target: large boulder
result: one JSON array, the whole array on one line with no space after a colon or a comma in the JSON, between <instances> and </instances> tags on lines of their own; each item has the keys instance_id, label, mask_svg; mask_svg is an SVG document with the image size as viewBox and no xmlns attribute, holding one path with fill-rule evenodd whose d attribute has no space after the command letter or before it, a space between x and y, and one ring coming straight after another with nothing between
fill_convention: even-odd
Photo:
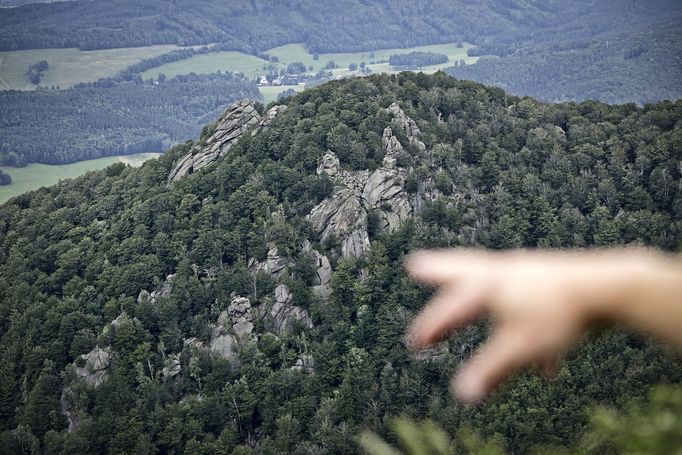
<instances>
[{"instance_id":1,"label":"large boulder","mask_svg":"<svg viewBox=\"0 0 682 455\"><path fill-rule=\"evenodd\" d=\"M273 302L266 307L268 311L264 315L266 328L278 335L291 334L296 326L302 326L308 328L313 328L312 320L307 310L292 304L293 297L288 287L281 283L275 290L275 297Z\"/></svg>"},{"instance_id":2,"label":"large boulder","mask_svg":"<svg viewBox=\"0 0 682 455\"><path fill-rule=\"evenodd\" d=\"M211 325L211 338L209 342L208 349L213 353L228 360L235 367L239 365L239 353L242 347L256 339L254 332L254 319L251 310L251 305L249 299L239 296L235 296L231 301L226 310L222 311L216 323ZM204 349L204 344L196 340L185 340L185 344L197 349Z\"/></svg>"},{"instance_id":3,"label":"large boulder","mask_svg":"<svg viewBox=\"0 0 682 455\"><path fill-rule=\"evenodd\" d=\"M73 369L77 377L88 385L94 387L98 387L109 377L112 366L112 355L110 347L102 348L95 346L89 353L81 355L77 363L83 363L83 366L77 366Z\"/></svg>"}]
</instances>

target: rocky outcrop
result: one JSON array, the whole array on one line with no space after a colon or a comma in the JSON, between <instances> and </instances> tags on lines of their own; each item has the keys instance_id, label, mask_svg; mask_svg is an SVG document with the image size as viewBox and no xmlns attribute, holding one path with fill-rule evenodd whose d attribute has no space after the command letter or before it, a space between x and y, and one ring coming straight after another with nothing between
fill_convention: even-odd
<instances>
[{"instance_id":1,"label":"rocky outcrop","mask_svg":"<svg viewBox=\"0 0 682 455\"><path fill-rule=\"evenodd\" d=\"M209 349L214 353L228 360L234 366L239 366L239 351L242 346L250 340L256 338L253 336L254 320L251 311L251 305L249 299L239 296L235 296L232 300L228 308L221 313L216 324L212 326L212 331Z\"/></svg>"},{"instance_id":2,"label":"rocky outcrop","mask_svg":"<svg viewBox=\"0 0 682 455\"><path fill-rule=\"evenodd\" d=\"M280 256L279 251L275 243L271 242L267 244L269 248L266 259L263 263L254 258L250 258L248 266L251 272L255 272L262 271L271 275L275 278L278 278L283 275L291 264L289 260Z\"/></svg>"},{"instance_id":3,"label":"rocky outcrop","mask_svg":"<svg viewBox=\"0 0 682 455\"><path fill-rule=\"evenodd\" d=\"M322 243L336 237L340 243L342 255L360 257L366 253L370 244L367 228L369 214L378 215L380 228L392 232L414 214L414 208L404 188L409 171L398 165L401 156L406 154L403 146L393 132L389 125L383 132L382 145L385 153L381 166L371 173L367 171L350 172L342 169L338 158L332 151L328 151L321 160L317 170L318 176L326 175L334 184L334 193L313 208L307 217ZM394 102L387 110L394 116L393 125L405 131L409 141L422 151L426 148L420 138L421 133L416 123Z\"/></svg>"},{"instance_id":4,"label":"rocky outcrop","mask_svg":"<svg viewBox=\"0 0 682 455\"><path fill-rule=\"evenodd\" d=\"M314 360L312 356L308 354L301 354L297 359L294 364L294 365L290 367L291 370L302 371L308 373L314 373L315 369L315 365Z\"/></svg>"},{"instance_id":5,"label":"rocky outcrop","mask_svg":"<svg viewBox=\"0 0 682 455\"><path fill-rule=\"evenodd\" d=\"M313 291L315 294L324 296L328 294L329 290L329 285L333 271L328 257L313 249L311 243L307 240L303 242L302 251L311 255L313 259L315 267L315 275L313 279Z\"/></svg>"},{"instance_id":6,"label":"rocky outcrop","mask_svg":"<svg viewBox=\"0 0 682 455\"><path fill-rule=\"evenodd\" d=\"M139 304L145 301L149 301L154 305L158 299L162 298L166 299L170 297L172 293L173 287L173 281L175 277L175 274L169 274L166 278L160 289L157 290L150 293L149 291L145 290L140 291L137 298L137 303Z\"/></svg>"},{"instance_id":7,"label":"rocky outcrop","mask_svg":"<svg viewBox=\"0 0 682 455\"><path fill-rule=\"evenodd\" d=\"M241 339L246 339L253 333L254 325L253 315L251 313L251 308L250 299L238 296L233 298L226 311L222 312L218 320L219 324L224 326L231 325L232 330L237 337Z\"/></svg>"},{"instance_id":8,"label":"rocky outcrop","mask_svg":"<svg viewBox=\"0 0 682 455\"><path fill-rule=\"evenodd\" d=\"M388 112L393 115L393 124L404 131L410 143L416 146L419 151L422 152L426 150L425 144L420 139L421 131L414 120L408 116L398 104L394 102L387 109Z\"/></svg>"},{"instance_id":9,"label":"rocky outcrop","mask_svg":"<svg viewBox=\"0 0 682 455\"><path fill-rule=\"evenodd\" d=\"M291 304L293 297L288 287L281 283L275 290L275 300L270 304L266 304L266 311L264 315L265 328L278 335L291 334L296 326L301 326L311 328L313 327L312 320L307 310Z\"/></svg>"},{"instance_id":10,"label":"rocky outcrop","mask_svg":"<svg viewBox=\"0 0 682 455\"><path fill-rule=\"evenodd\" d=\"M80 362L84 362L83 367L76 366L74 369L76 376L90 386L97 387L103 383L109 376L112 366L112 359L111 348L109 347L103 349L96 345L89 353L80 356Z\"/></svg>"},{"instance_id":11,"label":"rocky outcrop","mask_svg":"<svg viewBox=\"0 0 682 455\"><path fill-rule=\"evenodd\" d=\"M164 366L161 372L164 379L166 381L180 374L182 370L182 368L179 354L171 354L165 359Z\"/></svg>"},{"instance_id":12,"label":"rocky outcrop","mask_svg":"<svg viewBox=\"0 0 682 455\"><path fill-rule=\"evenodd\" d=\"M251 133L252 136L254 136L263 130L270 126L270 125L277 115L283 112L287 109L287 105L278 105L269 109L258 124Z\"/></svg>"},{"instance_id":13,"label":"rocky outcrop","mask_svg":"<svg viewBox=\"0 0 682 455\"><path fill-rule=\"evenodd\" d=\"M180 159L167 178L170 183L175 182L209 165L227 154L232 146L245 134L250 133L254 135L268 127L277 115L285 110L287 106L276 106L270 109L263 118L259 114L253 101L244 99L230 106L217 122L215 131L206 141L193 147L189 153Z\"/></svg>"}]
</instances>

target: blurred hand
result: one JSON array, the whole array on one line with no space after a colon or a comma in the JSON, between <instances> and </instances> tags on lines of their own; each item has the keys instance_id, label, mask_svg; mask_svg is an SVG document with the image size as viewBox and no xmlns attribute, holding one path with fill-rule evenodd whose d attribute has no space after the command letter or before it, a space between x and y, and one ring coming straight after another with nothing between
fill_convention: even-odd
<instances>
[{"instance_id":1,"label":"blurred hand","mask_svg":"<svg viewBox=\"0 0 682 455\"><path fill-rule=\"evenodd\" d=\"M479 401L496 385L515 372L527 366L537 365L550 370L564 350L575 342L590 324L598 319L622 319L629 323L628 316L643 318L637 311L633 313L619 307L619 303L649 295L647 287L673 286L668 292L656 297L679 302L680 279L682 275L679 271L667 280L656 280L660 275L661 258L641 250L627 251L599 251L572 253L519 251L502 253L465 250L419 252L410 256L406 265L410 274L419 281L440 287L439 291L413 322L409 335L415 348L424 348L439 341L455 328L468 324L483 313L489 313L494 321L495 329L490 339L462 369L453 383L454 392L462 400L472 402ZM682 333L682 305L676 305L672 321L656 321L665 327L651 327L651 321L641 321L642 328L652 328L664 337L670 329Z\"/></svg>"}]
</instances>

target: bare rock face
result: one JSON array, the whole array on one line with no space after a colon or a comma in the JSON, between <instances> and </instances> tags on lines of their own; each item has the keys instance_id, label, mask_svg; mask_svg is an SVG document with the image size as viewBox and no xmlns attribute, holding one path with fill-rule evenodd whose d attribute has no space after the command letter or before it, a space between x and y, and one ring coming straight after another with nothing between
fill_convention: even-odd
<instances>
[{"instance_id":1,"label":"bare rock face","mask_svg":"<svg viewBox=\"0 0 682 455\"><path fill-rule=\"evenodd\" d=\"M313 328L312 320L307 310L298 306L292 305L292 296L288 287L281 283L275 290L275 301L268 307L268 311L264 314L265 318L266 328L279 335L288 334L292 332L296 325L302 325L308 328Z\"/></svg>"},{"instance_id":2,"label":"bare rock face","mask_svg":"<svg viewBox=\"0 0 682 455\"><path fill-rule=\"evenodd\" d=\"M323 243L333 237L340 241L342 256L361 257L366 253L370 245L367 229L369 212L379 215L380 228L392 232L413 215L414 207L404 187L409 171L398 166L400 155L406 153L390 126L385 128L382 138L382 143L385 153L381 166L372 173L366 171L350 172L342 169L338 158L331 150L325 154L318 167L317 175L326 175L335 184L334 193L312 209L307 218ZM394 116L393 122L395 127L404 130L409 140L420 150L425 150L425 146L419 139L421 133L416 123L394 102L387 110Z\"/></svg>"},{"instance_id":3,"label":"bare rock face","mask_svg":"<svg viewBox=\"0 0 682 455\"><path fill-rule=\"evenodd\" d=\"M285 111L288 107L285 105L277 105L268 110L261 120L251 133L252 136L254 136L269 126L278 114Z\"/></svg>"},{"instance_id":4,"label":"bare rock face","mask_svg":"<svg viewBox=\"0 0 682 455\"><path fill-rule=\"evenodd\" d=\"M139 304L145 301L149 300L152 304L156 303L157 299L162 298L166 299L170 297L172 293L173 287L173 281L176 275L174 274L169 274L166 278L160 289L152 292L145 290L140 291L137 298L137 303Z\"/></svg>"},{"instance_id":5,"label":"bare rock face","mask_svg":"<svg viewBox=\"0 0 682 455\"><path fill-rule=\"evenodd\" d=\"M171 354L166 358L164 366L162 370L162 375L165 381L167 381L172 378L180 374L182 370L182 368L179 354Z\"/></svg>"},{"instance_id":6,"label":"bare rock face","mask_svg":"<svg viewBox=\"0 0 682 455\"><path fill-rule=\"evenodd\" d=\"M280 256L278 248L274 242L269 242L267 247L269 247L266 259L262 262L252 258L249 261L248 266L251 272L253 273L261 271L270 274L275 278L279 278L286 272L287 268L292 265L289 260Z\"/></svg>"},{"instance_id":7,"label":"bare rock face","mask_svg":"<svg viewBox=\"0 0 682 455\"><path fill-rule=\"evenodd\" d=\"M293 366L290 367L290 370L301 371L312 374L315 370L315 365L314 360L312 356L308 354L301 354L297 359Z\"/></svg>"},{"instance_id":8,"label":"bare rock face","mask_svg":"<svg viewBox=\"0 0 682 455\"><path fill-rule=\"evenodd\" d=\"M235 335L241 339L246 339L252 334L254 327L250 301L248 298L238 296L233 299L225 312L222 312L218 322L224 326L228 323L230 324Z\"/></svg>"},{"instance_id":9,"label":"bare rock face","mask_svg":"<svg viewBox=\"0 0 682 455\"><path fill-rule=\"evenodd\" d=\"M212 326L212 333L209 348L212 352L230 361L232 365L239 366L239 353L240 347L254 338L253 329L254 329L253 318L251 311L251 305L249 299L239 296L235 296L226 310L221 313L216 324Z\"/></svg>"},{"instance_id":10,"label":"bare rock face","mask_svg":"<svg viewBox=\"0 0 682 455\"><path fill-rule=\"evenodd\" d=\"M313 258L316 270L313 280L313 291L315 294L324 296L329 293L329 285L333 271L328 257L313 249L309 240L304 240L302 247L302 251L311 254Z\"/></svg>"},{"instance_id":11,"label":"bare rock face","mask_svg":"<svg viewBox=\"0 0 682 455\"><path fill-rule=\"evenodd\" d=\"M218 121L215 132L208 138L204 144L197 144L187 155L180 159L168 177L168 182L175 182L211 164L221 157L225 156L242 135L249 133L254 135L268 127L277 115L285 110L287 106L276 106L270 109L264 117L259 116L253 101L244 99L230 106Z\"/></svg>"},{"instance_id":12,"label":"bare rock face","mask_svg":"<svg viewBox=\"0 0 682 455\"><path fill-rule=\"evenodd\" d=\"M93 387L97 387L103 383L108 377L110 373L112 365L112 356L110 347L103 349L96 345L89 353L81 355L80 358L85 361L84 367L75 367L75 372L78 378L82 379L86 384Z\"/></svg>"},{"instance_id":13,"label":"bare rock face","mask_svg":"<svg viewBox=\"0 0 682 455\"><path fill-rule=\"evenodd\" d=\"M387 109L388 112L393 115L393 122L395 126L403 130L407 136L410 143L413 144L422 152L426 150L425 144L420 140L421 132L415 121L407 115L399 105L394 102Z\"/></svg>"}]
</instances>

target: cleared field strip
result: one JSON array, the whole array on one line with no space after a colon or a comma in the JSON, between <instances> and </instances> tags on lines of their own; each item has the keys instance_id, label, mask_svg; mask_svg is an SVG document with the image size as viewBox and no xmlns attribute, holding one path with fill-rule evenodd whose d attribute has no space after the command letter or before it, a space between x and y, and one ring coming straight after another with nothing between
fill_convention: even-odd
<instances>
[{"instance_id":1,"label":"cleared field strip","mask_svg":"<svg viewBox=\"0 0 682 455\"><path fill-rule=\"evenodd\" d=\"M43 49L0 52L0 84L6 85L2 89L35 90L36 86L30 83L26 75L29 66L41 60L47 60L49 67L44 74L39 86L67 88L82 82L92 82L100 78L114 76L120 71L142 60L164 54L180 48L174 45L158 45L145 47L113 49L90 51L82 51L76 48L58 49Z\"/></svg>"},{"instance_id":2,"label":"cleared field strip","mask_svg":"<svg viewBox=\"0 0 682 455\"><path fill-rule=\"evenodd\" d=\"M0 169L12 176L12 184L0 187L0 204L13 197L38 188L56 184L61 180L78 177L89 171L103 169L112 164L120 162L136 167L140 166L145 160L158 158L159 153L144 153L140 154L108 157L84 161L63 165L50 165L34 163L22 168L4 167L0 165Z\"/></svg>"}]
</instances>

